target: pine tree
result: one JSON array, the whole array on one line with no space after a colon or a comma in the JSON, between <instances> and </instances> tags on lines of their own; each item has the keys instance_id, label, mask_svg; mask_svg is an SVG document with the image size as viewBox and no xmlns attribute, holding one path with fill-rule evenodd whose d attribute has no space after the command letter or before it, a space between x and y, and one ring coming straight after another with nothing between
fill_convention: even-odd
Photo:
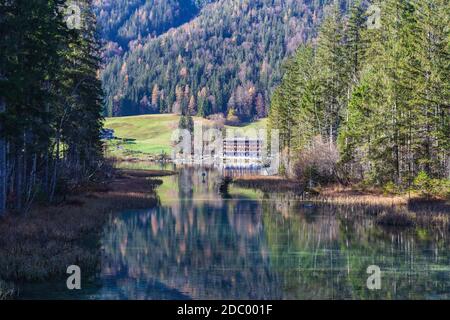
<instances>
[{"instance_id":1,"label":"pine tree","mask_svg":"<svg viewBox=\"0 0 450 320\"><path fill-rule=\"evenodd\" d=\"M412 6L416 19L414 27L410 32L412 36L411 43L412 58L408 59L404 67L406 72L410 75L408 79L411 87L410 112L414 112L410 135L410 152L416 153L410 159L414 160L410 165L413 176L422 170L432 177L445 176L448 165L448 161L450 146L450 113L449 109L450 93L450 71L448 38L450 33L448 29L450 8L448 1L436 0L428 0L424 1L413 1Z\"/></svg>"},{"instance_id":2,"label":"pine tree","mask_svg":"<svg viewBox=\"0 0 450 320\"><path fill-rule=\"evenodd\" d=\"M6 155L7 171L11 173L6 182L6 191L14 203L8 202L8 209L20 211L28 210L36 196L46 197L51 200L62 180L73 178L77 181L89 177L96 168L101 154L101 146L99 132L101 126L102 98L101 85L97 77L97 71L99 67L99 47L95 37L95 23L90 7L91 1L82 2L84 27L80 30L70 29L64 19L63 1L51 0L49 1L10 1L3 3L1 8L5 15L0 19L2 34L0 41L2 52L0 59L0 84L2 99L7 107L1 116L2 128L1 137L8 146ZM64 169L65 175L59 174Z\"/></svg>"},{"instance_id":3,"label":"pine tree","mask_svg":"<svg viewBox=\"0 0 450 320\"><path fill-rule=\"evenodd\" d=\"M321 67L318 70L318 80L321 108L323 111L323 118L322 120L326 137L331 143L335 142L337 137L337 130L341 121L341 117L347 102L347 87L348 77L343 28L343 23L337 2L335 3L326 14L321 26L318 39L316 59L317 65Z\"/></svg>"},{"instance_id":4,"label":"pine tree","mask_svg":"<svg viewBox=\"0 0 450 320\"><path fill-rule=\"evenodd\" d=\"M328 13L319 32L317 44L312 49L302 45L286 65L282 82L272 95L269 116L269 128L280 128L282 147L288 151L287 158L294 158L313 146L316 134L328 139L331 151L336 139L340 150L340 166L344 174L339 178L349 181L367 181L377 185L393 182L400 186L408 188L421 170L428 176L443 178L448 174L449 144L449 55L448 2L441 0L429 0L425 2L400 0L373 1L382 13L379 28L370 28L366 23L365 7L360 0L351 7L349 20L345 25L336 4Z\"/></svg>"},{"instance_id":5,"label":"pine tree","mask_svg":"<svg viewBox=\"0 0 450 320\"><path fill-rule=\"evenodd\" d=\"M0 217L5 213L6 209L6 198L7 194L6 183L6 171L7 167L6 160L6 141L4 137L3 126L4 121L3 116L6 111L6 106L2 98L0 98L0 118L1 116L0 123Z\"/></svg>"}]
</instances>

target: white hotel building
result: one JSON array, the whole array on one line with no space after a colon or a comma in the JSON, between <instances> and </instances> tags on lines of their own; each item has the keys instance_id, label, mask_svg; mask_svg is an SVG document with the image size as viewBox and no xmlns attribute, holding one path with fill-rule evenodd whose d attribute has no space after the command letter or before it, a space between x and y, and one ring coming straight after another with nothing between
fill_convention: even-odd
<instances>
[{"instance_id":1,"label":"white hotel building","mask_svg":"<svg viewBox=\"0 0 450 320\"><path fill-rule=\"evenodd\" d=\"M225 138L223 141L223 163L224 167L228 168L239 167L262 167L263 151L263 143L264 143L262 139L245 137L235 137L233 138Z\"/></svg>"}]
</instances>

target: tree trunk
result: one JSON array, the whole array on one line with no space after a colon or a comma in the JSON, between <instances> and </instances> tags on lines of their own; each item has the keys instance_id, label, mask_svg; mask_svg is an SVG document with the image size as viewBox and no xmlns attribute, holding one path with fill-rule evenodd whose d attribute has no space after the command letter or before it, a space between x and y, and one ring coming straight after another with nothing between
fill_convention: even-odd
<instances>
[{"instance_id":1,"label":"tree trunk","mask_svg":"<svg viewBox=\"0 0 450 320\"><path fill-rule=\"evenodd\" d=\"M53 202L54 197L56 188L57 180L57 172L59 164L60 152L60 133L58 130L56 137L56 156L55 158L53 171L51 181L50 187L49 202Z\"/></svg>"},{"instance_id":2,"label":"tree trunk","mask_svg":"<svg viewBox=\"0 0 450 320\"><path fill-rule=\"evenodd\" d=\"M15 199L15 208L17 211L21 211L22 207L22 165L23 157L21 153L20 146L21 145L16 145L15 156L14 181L15 179L14 185L15 191L14 189Z\"/></svg>"},{"instance_id":3,"label":"tree trunk","mask_svg":"<svg viewBox=\"0 0 450 320\"><path fill-rule=\"evenodd\" d=\"M7 190L6 183L7 171L6 173L7 168L6 163L6 140L2 131L3 129L1 121L0 124L0 216L6 213L6 204ZM4 113L6 111L6 107L4 101L0 97L0 113Z\"/></svg>"}]
</instances>

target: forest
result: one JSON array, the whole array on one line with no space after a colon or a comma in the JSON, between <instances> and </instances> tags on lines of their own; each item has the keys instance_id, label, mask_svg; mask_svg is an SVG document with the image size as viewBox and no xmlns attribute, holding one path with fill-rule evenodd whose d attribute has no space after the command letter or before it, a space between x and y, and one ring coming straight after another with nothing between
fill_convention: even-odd
<instances>
[{"instance_id":1,"label":"forest","mask_svg":"<svg viewBox=\"0 0 450 320\"><path fill-rule=\"evenodd\" d=\"M443 0L0 0L0 299L450 299L450 74L450 1ZM192 131L198 122L205 128L252 130L265 128L279 131L281 157L275 156L276 138L264 144L263 138L234 139L234 152L213 152L222 162L215 167L207 163L208 157L185 163L169 157L177 139L177 128ZM368 278L372 266L382 272L383 288L370 288ZM281 161L278 175L268 169L273 159ZM206 151L212 144L210 139L194 146ZM84 275L77 278L69 272L75 266ZM261 155L270 148L270 156ZM227 147L228 141L217 140Z\"/></svg>"},{"instance_id":2,"label":"forest","mask_svg":"<svg viewBox=\"0 0 450 320\"><path fill-rule=\"evenodd\" d=\"M100 138L100 130L102 126L102 101L103 97L101 83L98 77L100 44L97 37L96 24L90 0L79 2L79 16L73 16L74 12L65 1L58 0L40 1L1 1L0 38L0 90L1 94L0 125L0 215L6 208L11 211L28 212L32 203L54 203L58 195L67 193L68 186L74 186L93 178L101 165L102 149Z\"/></svg>"},{"instance_id":3,"label":"forest","mask_svg":"<svg viewBox=\"0 0 450 320\"><path fill-rule=\"evenodd\" d=\"M253 0L220 0L210 3L203 1L200 12L193 8L191 20L177 27L180 22L176 15L160 14L167 7L155 6L150 11L141 6L124 25L114 27L99 21L100 29L117 29L116 33L126 35L106 44L106 55L109 59L102 74L102 79L106 97L106 115L111 116L157 113L179 113L203 116L221 113L227 116L230 112L244 122L263 117L268 113L270 97L274 88L281 78L281 65L284 58L292 54L300 44L314 37L323 12L323 6L333 1ZM173 28L161 33L166 28L162 26L149 27L137 21L146 19L150 15L158 17L154 23L168 21ZM175 1L165 1L165 6L173 2L176 9ZM143 29L135 30L134 25L138 25ZM341 8L346 9L344 1Z\"/></svg>"},{"instance_id":4,"label":"forest","mask_svg":"<svg viewBox=\"0 0 450 320\"><path fill-rule=\"evenodd\" d=\"M450 140L449 85L449 4L444 0L410 1L399 0L377 1L290 1L270 0L196 1L192 0L148 1L81 1L81 26L70 26L66 1L53 0L40 2L2 1L0 77L1 100L0 181L0 210L28 211L32 203L54 202L57 195L67 193L67 189L95 178L104 162L100 133L104 114L164 113L168 112L196 116L222 115L237 124L269 116L269 128L280 129L283 158L282 173L313 185L332 182L381 186L390 192L405 191L415 187L430 193L445 194L448 187Z\"/></svg>"},{"instance_id":5,"label":"forest","mask_svg":"<svg viewBox=\"0 0 450 320\"><path fill-rule=\"evenodd\" d=\"M406 1L402 0L372 1L371 9L362 1L356 1L346 16L337 6L330 6L320 29L316 42L301 45L293 56L285 63L283 80L272 95L269 122L271 127L280 129L285 162L283 168L285 173L310 182L333 182L381 186L388 192L406 191L416 187L427 193L449 194L450 109L450 86L449 31L450 3L444 0ZM378 22L370 17L377 12L381 13Z\"/></svg>"},{"instance_id":6,"label":"forest","mask_svg":"<svg viewBox=\"0 0 450 320\"><path fill-rule=\"evenodd\" d=\"M98 0L93 2L93 9L96 16L101 38L106 44L106 48L121 48L121 50L128 50L138 38L155 37L160 35L173 27L177 27L193 18L203 6L217 0L159 0L103 1Z\"/></svg>"}]
</instances>

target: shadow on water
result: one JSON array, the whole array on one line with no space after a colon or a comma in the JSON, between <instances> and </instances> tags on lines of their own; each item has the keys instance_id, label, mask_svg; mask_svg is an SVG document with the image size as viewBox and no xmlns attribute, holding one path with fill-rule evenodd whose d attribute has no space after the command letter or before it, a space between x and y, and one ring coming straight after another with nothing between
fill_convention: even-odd
<instances>
[{"instance_id":1,"label":"shadow on water","mask_svg":"<svg viewBox=\"0 0 450 320\"><path fill-rule=\"evenodd\" d=\"M154 209L124 212L113 218L105 228L102 240L101 269L95 281L95 290L80 293L82 298L95 299L413 299L426 298L437 299L450 298L450 249L448 231L433 232L425 228L385 228L378 225L373 215L367 214L363 208L313 204L297 200L288 194L264 193L231 185L228 191L232 198L223 197L220 193L221 174L213 169L183 168L178 175L161 178L165 181L158 189L162 205ZM381 268L381 290L369 290L366 285L368 276L366 268L374 264Z\"/></svg>"},{"instance_id":2,"label":"shadow on water","mask_svg":"<svg viewBox=\"0 0 450 320\"><path fill-rule=\"evenodd\" d=\"M161 207L155 209L124 213L112 221L105 230L103 241L102 275L103 286L93 298L167 299L178 298L182 295L194 299L383 299L450 298L450 251L448 234L417 228L384 228L377 225L372 215L368 215L359 207L339 207L298 201L288 194L264 193L229 186L230 199L220 194L222 175L213 169L184 168L178 176L164 177L164 184L160 187ZM382 271L382 288L374 291L367 289L367 268L371 265L378 265Z\"/></svg>"}]
</instances>

